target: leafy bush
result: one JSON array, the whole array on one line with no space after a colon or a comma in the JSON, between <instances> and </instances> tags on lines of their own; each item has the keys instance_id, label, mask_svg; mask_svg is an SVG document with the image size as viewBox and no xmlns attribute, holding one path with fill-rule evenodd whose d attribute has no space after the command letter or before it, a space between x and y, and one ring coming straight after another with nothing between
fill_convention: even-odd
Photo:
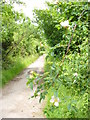
<instances>
[{"instance_id":1,"label":"leafy bush","mask_svg":"<svg viewBox=\"0 0 90 120\"><path fill-rule=\"evenodd\" d=\"M44 31L45 36L47 40L47 43L52 47L53 47L58 44L60 44L61 45L57 48L54 48L53 53L60 56L67 51L64 50L66 50L67 44L70 39L70 37L73 31L73 27L76 23L77 25L76 31L73 36L73 40L70 47L70 50L74 52L75 51L79 53L80 53L81 49L80 51L79 45L82 44L83 40L84 42L86 38L82 36L88 36L88 16L87 12L88 8L88 4L85 2L59 2L56 4L52 4L48 3L49 9L43 10L35 10L36 20L37 23L39 24L41 31ZM62 27L61 22L66 21L64 20L68 20L70 25L70 29L69 29ZM82 14L84 15L80 16L82 12L84 13Z\"/></svg>"},{"instance_id":2,"label":"leafy bush","mask_svg":"<svg viewBox=\"0 0 90 120\"><path fill-rule=\"evenodd\" d=\"M29 85L33 90L33 85L38 84L37 89L32 97L34 97L38 96L39 93L40 95L40 102L43 98L44 100L46 95L47 95L47 104L44 110L45 115L49 118L88 118L88 81L89 83L88 74L88 46L87 42L83 42L83 43L80 47L82 51L82 54L75 53L67 56L63 64L60 67L61 62L58 60L57 62L55 61L52 62L52 57L47 60L45 66L45 71L44 75L37 75L35 72L35 75L31 78L28 79L28 81L27 85ZM53 95L59 98L61 102L60 103L58 107L56 107L51 103L50 102L51 96L53 96ZM59 73L58 79L57 77L56 77L58 73ZM34 81L36 78L36 82ZM43 84L39 84L39 82L41 83Z\"/></svg>"},{"instance_id":3,"label":"leafy bush","mask_svg":"<svg viewBox=\"0 0 90 120\"><path fill-rule=\"evenodd\" d=\"M33 85L37 84L37 88L32 97L37 97L39 93L40 95L40 103L42 99L45 99L46 94L48 102L44 111L47 117L52 118L86 118L88 117L87 112L88 114L88 86L89 78L88 80L89 75L88 64L88 21L87 23L88 18L87 9L88 7L86 2L59 2L56 4L49 4L48 2L49 8L50 9L44 10L35 10L36 16L36 20L39 25L40 29L44 31L44 35L46 38L48 44L46 60L45 69L45 71L43 75L41 75L34 73L36 75L31 75L28 79L27 85L31 87L33 90ZM52 97L53 98L50 97L54 95L54 98ZM51 98L51 103L50 104L50 100ZM36 82L34 81L36 78ZM59 100L60 98L61 102ZM41 83L43 84L38 84Z\"/></svg>"},{"instance_id":4,"label":"leafy bush","mask_svg":"<svg viewBox=\"0 0 90 120\"><path fill-rule=\"evenodd\" d=\"M13 8L13 4L12 3L17 1L11 1L11 3L10 4L4 1L1 1L0 3L1 9L0 13L1 21L0 19L1 25L1 31L0 36L1 34L1 39L0 43L2 44L1 52L2 50L2 63L3 69L8 69L8 68L12 63L15 56L18 58L18 57L22 56L24 58L27 56L34 54L38 53L37 52L36 50L36 46L40 44L40 36L38 32L38 28L35 26L31 24L31 22L30 18L27 17L22 13L15 12ZM19 3L17 4L21 4L23 3Z\"/></svg>"},{"instance_id":5,"label":"leafy bush","mask_svg":"<svg viewBox=\"0 0 90 120\"><path fill-rule=\"evenodd\" d=\"M0 66L2 65L2 84L0 80L0 86L5 84L9 82L8 81L12 79L28 65L38 56L37 54L36 47L37 45L40 46L40 36L38 32L38 28L35 26L31 24L31 21L29 17L27 17L22 13L16 12L13 8L13 3L22 4L24 4L18 0L11 0L5 1L7 0L1 0L0 3L0 19L0 31L1 29L0 36L1 36L0 43L0 52L3 55L0 54L1 63ZM36 56L32 57L34 53L34 55ZM2 60L1 57L1 55L2 56ZM0 72L1 74L1 70Z\"/></svg>"},{"instance_id":6,"label":"leafy bush","mask_svg":"<svg viewBox=\"0 0 90 120\"><path fill-rule=\"evenodd\" d=\"M2 3L1 10L3 11L0 11L1 21L0 20L1 24L1 31L2 29L1 34L2 48L2 53L3 53L2 57L4 60L5 54L6 54L8 49L12 46L12 42L14 41L13 35L14 37L14 32L16 31L17 27L17 23L16 23L20 18L20 17L23 15L16 12L13 10L11 9L13 9L12 5L8 4L7 4L4 2L0 2L0 6Z\"/></svg>"}]
</instances>

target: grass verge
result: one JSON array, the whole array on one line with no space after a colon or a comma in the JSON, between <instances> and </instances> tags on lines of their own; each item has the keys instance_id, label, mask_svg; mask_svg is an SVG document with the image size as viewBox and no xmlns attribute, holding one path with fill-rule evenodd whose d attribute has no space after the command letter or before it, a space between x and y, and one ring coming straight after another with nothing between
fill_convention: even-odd
<instances>
[{"instance_id":1,"label":"grass verge","mask_svg":"<svg viewBox=\"0 0 90 120\"><path fill-rule=\"evenodd\" d=\"M50 100L53 95L54 95L53 90L54 92L53 88L50 88L48 92L47 99L47 103L44 109L44 114L45 114L47 118L88 118L88 94L86 93L82 95L78 95L72 94L72 91L67 89L64 85L60 85L59 91L58 92L58 96L60 100L59 105L58 107L54 106L54 104L50 103Z\"/></svg>"},{"instance_id":2,"label":"grass verge","mask_svg":"<svg viewBox=\"0 0 90 120\"><path fill-rule=\"evenodd\" d=\"M6 70L2 70L2 83L1 81L0 83L1 83L0 86L1 87L2 85L2 87L15 77L23 70L29 65L33 62L38 58L38 54L34 55L32 55L28 57L24 58L15 58L14 65L8 69Z\"/></svg>"}]
</instances>

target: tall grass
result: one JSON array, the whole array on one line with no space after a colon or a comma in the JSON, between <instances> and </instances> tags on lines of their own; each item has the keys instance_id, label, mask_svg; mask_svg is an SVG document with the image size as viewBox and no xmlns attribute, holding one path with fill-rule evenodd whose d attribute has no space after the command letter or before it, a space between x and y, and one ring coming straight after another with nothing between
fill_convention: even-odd
<instances>
[{"instance_id":1,"label":"tall grass","mask_svg":"<svg viewBox=\"0 0 90 120\"><path fill-rule=\"evenodd\" d=\"M2 85L0 84L0 88L2 86L2 87L6 84L11 80L18 75L21 71L24 70L26 67L33 62L38 58L38 54L35 55L32 55L28 57L23 58L21 57L21 58L15 58L14 65L8 69L6 70L2 70ZM1 82L0 83L1 83Z\"/></svg>"}]
</instances>

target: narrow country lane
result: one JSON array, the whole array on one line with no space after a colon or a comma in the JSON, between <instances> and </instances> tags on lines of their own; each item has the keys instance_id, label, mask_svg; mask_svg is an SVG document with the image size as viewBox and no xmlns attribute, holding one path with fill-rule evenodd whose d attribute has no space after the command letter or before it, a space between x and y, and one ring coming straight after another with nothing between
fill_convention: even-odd
<instances>
[{"instance_id":1,"label":"narrow country lane","mask_svg":"<svg viewBox=\"0 0 90 120\"><path fill-rule=\"evenodd\" d=\"M0 96L0 105L2 105L2 108L0 106L0 111L2 110L2 118L43 118L45 117L43 113L43 109L45 105L45 101L42 101L42 103L39 103L39 97L31 99L29 99L30 95L34 92L29 88L28 89L26 85L27 79L27 75L30 70L34 70L38 72L43 72L44 62L45 55L40 56L34 63L33 63L20 74L15 78L11 81L10 81L8 85L5 86L2 90L2 96ZM1 115L0 117L1 119ZM34 88L35 90L35 87Z\"/></svg>"}]
</instances>

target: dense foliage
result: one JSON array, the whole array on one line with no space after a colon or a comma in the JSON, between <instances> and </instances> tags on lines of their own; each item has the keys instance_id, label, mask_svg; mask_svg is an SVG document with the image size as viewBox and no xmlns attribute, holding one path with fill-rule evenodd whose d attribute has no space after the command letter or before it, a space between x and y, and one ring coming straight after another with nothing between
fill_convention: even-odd
<instances>
[{"instance_id":1,"label":"dense foliage","mask_svg":"<svg viewBox=\"0 0 90 120\"><path fill-rule=\"evenodd\" d=\"M13 7L13 3L16 2L18 4L24 4L18 0L12 1L10 3L3 0L4 1L0 1L0 21L1 25L0 27L1 31L0 35L1 37L0 42L0 46L2 43L2 47L0 47L0 51L2 51L2 70L3 68L2 75L2 84L4 84L8 82L8 80L10 80L22 70L30 63L31 63L32 60L36 59L38 55L36 54L40 52L40 50L37 51L37 46L40 47L40 40L41 42L40 36L38 32L38 28L32 24L30 18L25 16L23 13L16 12ZM34 53L35 57L32 57ZM31 56L31 60L30 58ZM17 67L18 65L18 69Z\"/></svg>"},{"instance_id":2,"label":"dense foliage","mask_svg":"<svg viewBox=\"0 0 90 120\"><path fill-rule=\"evenodd\" d=\"M32 75L30 75L34 77L29 77L28 80L27 85L29 85L33 90L33 85L38 85L36 90L33 96L31 97L37 97L40 93L40 101L45 98L46 94L48 102L44 111L45 115L50 118L87 118L88 116L88 81L89 83L88 77L89 73L88 68L88 6L87 2L59 2L55 4L52 4L48 3L49 8L45 10L35 10L36 20L37 24L38 23L39 27L43 34L46 39L45 41L48 45L47 52L45 68L45 71L43 75L39 75L33 71ZM38 84L41 80L42 84ZM36 78L36 82L34 81Z\"/></svg>"},{"instance_id":3,"label":"dense foliage","mask_svg":"<svg viewBox=\"0 0 90 120\"><path fill-rule=\"evenodd\" d=\"M73 26L76 24L78 24L77 29L76 27L77 31L74 34L73 40L70 47L70 50L74 52L75 51L79 53L80 53L80 49L79 45L82 44L83 41L85 41L85 37L82 36L88 36L88 32L87 31L88 25L87 20L88 22L88 16L87 12L88 8L86 7L88 7L86 2L84 3L74 2L70 2L66 3L64 2L60 2L57 4L51 4L51 6L48 2L49 8L50 9L44 10L35 10L36 20L39 25L42 31L43 30L44 30L45 36L47 40L47 43L52 47L53 47L58 44L60 45L59 47L55 48L54 47L53 53L54 51L54 56L59 54L60 58L62 55L66 50L67 44L70 39L70 37L73 31ZM63 21L66 21L64 20L69 20L70 28L70 30L63 27L59 24ZM79 18L83 10L84 12L83 17ZM83 32L80 32L81 31Z\"/></svg>"},{"instance_id":4,"label":"dense foliage","mask_svg":"<svg viewBox=\"0 0 90 120\"><path fill-rule=\"evenodd\" d=\"M5 61L9 61L10 57L14 57L20 55L24 57L26 55L30 55L36 52L35 49L36 45L38 45L40 41L40 36L39 36L37 27L35 27L35 26L31 24L30 18L24 16L23 13L19 13L14 11L13 6L12 4L7 4L6 2L0 3L2 4L1 9L2 10L1 13L2 20L1 23L1 31L2 29L1 33L2 49L2 59L4 62L5 63ZM6 65L2 66L4 67L7 65L5 64Z\"/></svg>"}]
</instances>

